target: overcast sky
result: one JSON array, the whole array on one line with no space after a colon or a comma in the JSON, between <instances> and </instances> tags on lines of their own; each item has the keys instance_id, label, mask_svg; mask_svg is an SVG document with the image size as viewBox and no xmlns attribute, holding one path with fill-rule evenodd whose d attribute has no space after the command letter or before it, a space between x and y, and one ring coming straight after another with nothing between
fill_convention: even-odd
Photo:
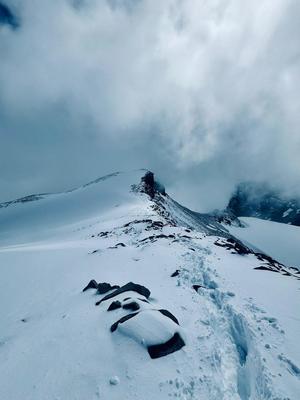
<instances>
[{"instance_id":1,"label":"overcast sky","mask_svg":"<svg viewBox=\"0 0 300 400\"><path fill-rule=\"evenodd\" d=\"M201 211L224 206L235 184L243 180L263 180L280 185L291 191L300 193L300 23L300 0L292 0L16 0L0 0L0 4L7 6L14 17L13 24L0 15L0 202L32 193L64 190L114 171L148 167L165 183L169 192L186 205Z\"/></svg>"}]
</instances>

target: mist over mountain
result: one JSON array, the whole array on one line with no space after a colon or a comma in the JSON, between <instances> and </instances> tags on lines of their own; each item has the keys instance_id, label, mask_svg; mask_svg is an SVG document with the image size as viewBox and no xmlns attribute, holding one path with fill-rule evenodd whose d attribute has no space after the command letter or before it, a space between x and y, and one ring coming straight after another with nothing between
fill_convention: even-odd
<instances>
[{"instance_id":1,"label":"mist over mountain","mask_svg":"<svg viewBox=\"0 0 300 400\"><path fill-rule=\"evenodd\" d=\"M253 1L245 5L235 1L216 0L209 2L167 0L163 2L122 0L118 1L33 1L10 0L1 4L22 22L19 29L11 29L9 23L0 24L0 138L0 200L5 201L32 193L61 190L84 183L93 177L113 171L144 167L157 171L176 198L193 209L204 211L214 208L224 208L235 185L242 181L265 180L291 191L298 190L300 174L298 166L299 144L299 23L300 7L297 1L275 0Z\"/></svg>"},{"instance_id":2,"label":"mist over mountain","mask_svg":"<svg viewBox=\"0 0 300 400\"><path fill-rule=\"evenodd\" d=\"M300 386L300 218L300 112L300 23L300 2L296 0L162 0L0 0L0 400L299 400Z\"/></svg>"},{"instance_id":3,"label":"mist over mountain","mask_svg":"<svg viewBox=\"0 0 300 400\"><path fill-rule=\"evenodd\" d=\"M238 217L253 217L300 226L300 198L291 198L286 194L275 189L266 184L250 182L246 182L238 185L235 191L230 199L226 210Z\"/></svg>"}]
</instances>

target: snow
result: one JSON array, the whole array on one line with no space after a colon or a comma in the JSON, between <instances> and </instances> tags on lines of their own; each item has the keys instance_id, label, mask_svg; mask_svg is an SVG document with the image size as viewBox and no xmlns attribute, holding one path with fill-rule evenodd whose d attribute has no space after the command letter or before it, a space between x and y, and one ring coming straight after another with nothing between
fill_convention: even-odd
<instances>
[{"instance_id":1,"label":"snow","mask_svg":"<svg viewBox=\"0 0 300 400\"><path fill-rule=\"evenodd\" d=\"M22 243L23 240L28 241L30 240L35 241L53 236L54 237L60 234L61 227L65 228L68 224L71 228L73 223L77 226L80 221L86 221L87 224L90 218L93 224L97 216L109 213L114 209L121 205L133 204L140 200L129 191L131 183L139 180L144 171L139 170L128 174L120 172L103 177L87 185L62 193L42 195L42 198L37 200L10 204L9 206L0 208L0 241L3 243Z\"/></svg>"},{"instance_id":2,"label":"snow","mask_svg":"<svg viewBox=\"0 0 300 400\"><path fill-rule=\"evenodd\" d=\"M120 381L118 377L119 376L114 376L112 377L111 377L109 381L111 385L117 385L121 382Z\"/></svg>"},{"instance_id":3,"label":"snow","mask_svg":"<svg viewBox=\"0 0 300 400\"><path fill-rule=\"evenodd\" d=\"M300 267L300 249L299 245L300 241L300 227L286 224L249 217L244 217L240 220L245 224L245 228L233 227L228 227L231 233L242 240L247 242L266 253L270 255L277 260L282 263L289 266Z\"/></svg>"},{"instance_id":4,"label":"snow","mask_svg":"<svg viewBox=\"0 0 300 400\"><path fill-rule=\"evenodd\" d=\"M287 217L293 210L294 209L290 208L286 210L282 215L283 218Z\"/></svg>"},{"instance_id":5,"label":"snow","mask_svg":"<svg viewBox=\"0 0 300 400\"><path fill-rule=\"evenodd\" d=\"M173 219L193 225L193 217L168 199L163 213L143 194L130 192L131 185L138 183L143 171L114 176L68 193L49 195L35 202L16 203L0 209L0 261L1 269L0 292L0 399L11 400L42 400L123 399L164 400L168 398L207 400L285 399L298 400L300 390L300 357L299 280L271 272L254 270L260 263L253 254L242 256L213 245L217 238L201 231L198 219L188 235L184 224L171 225L165 215L170 204ZM110 332L110 326L124 315L123 309L106 312L111 301L105 301L96 308L95 303L101 298L93 289L81 292L91 279L101 282L122 285L132 281L151 289L150 304L145 303L140 314L123 324L114 332ZM144 345L153 341L154 336L160 340L168 339L176 329L183 335L186 345L181 350L154 360L149 357ZM156 312L161 308L167 309L178 318L180 326ZM127 297L141 297L132 291L111 299L123 301ZM159 234L172 236L142 242L143 238ZM155 227L145 220L162 221L163 227ZM122 241L126 247L113 247ZM170 277L177 269L180 273L175 277ZM201 285L196 293L192 285Z\"/></svg>"},{"instance_id":6,"label":"snow","mask_svg":"<svg viewBox=\"0 0 300 400\"><path fill-rule=\"evenodd\" d=\"M230 281L231 289L235 294L231 302L236 308L241 310L249 328L253 330L252 334L260 343L269 345L273 351L272 356L276 359L269 359L271 354L261 349L271 366L272 373L278 376L280 383L282 379L279 374L283 375L277 363L276 357L280 357L282 351L286 354L287 359L298 360L296 365L299 365L300 355L299 336L300 338L300 320L298 316L300 301L299 281L294 279L284 278L278 274L266 271L256 271L253 269L254 263L253 256L246 256L244 260L242 270L240 260L232 255L226 258L217 249L218 261L215 265L218 272L228 282ZM299 390L299 382L291 378L291 375L287 374L284 378L289 380L290 387L295 385L295 390ZM295 395L290 398L297 398Z\"/></svg>"},{"instance_id":7,"label":"snow","mask_svg":"<svg viewBox=\"0 0 300 400\"><path fill-rule=\"evenodd\" d=\"M166 342L171 339L174 334L180 330L178 326L170 319L163 316L162 314L155 310L144 310L134 317L119 325L117 330L124 335L129 337L145 347L162 343Z\"/></svg>"}]
</instances>

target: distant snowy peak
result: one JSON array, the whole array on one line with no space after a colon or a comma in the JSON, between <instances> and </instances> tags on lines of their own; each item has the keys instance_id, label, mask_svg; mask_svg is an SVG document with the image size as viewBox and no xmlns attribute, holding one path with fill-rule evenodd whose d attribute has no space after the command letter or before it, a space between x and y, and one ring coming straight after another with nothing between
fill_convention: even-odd
<instances>
[{"instance_id":1,"label":"distant snowy peak","mask_svg":"<svg viewBox=\"0 0 300 400\"><path fill-rule=\"evenodd\" d=\"M295 198L288 198L281 193L269 187L268 185L250 182L239 184L231 198L225 212L234 217L254 217L293 225L300 226L300 200Z\"/></svg>"}]
</instances>

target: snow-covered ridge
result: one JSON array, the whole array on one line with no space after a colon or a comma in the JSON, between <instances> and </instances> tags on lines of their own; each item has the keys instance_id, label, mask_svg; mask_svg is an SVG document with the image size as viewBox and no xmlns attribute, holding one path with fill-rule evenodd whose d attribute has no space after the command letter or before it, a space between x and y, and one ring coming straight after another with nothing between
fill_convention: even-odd
<instances>
[{"instance_id":1,"label":"snow-covered ridge","mask_svg":"<svg viewBox=\"0 0 300 400\"><path fill-rule=\"evenodd\" d=\"M120 173L121 172L116 172L114 173L108 174L91 181L81 186L70 189L65 191L66 192L46 193L32 194L13 200L0 203L0 208L4 208L18 203L23 203L40 200L45 198L45 197L53 195L57 195L66 193L70 193L84 188L88 186L102 182L108 179L119 175Z\"/></svg>"},{"instance_id":2,"label":"snow-covered ridge","mask_svg":"<svg viewBox=\"0 0 300 400\"><path fill-rule=\"evenodd\" d=\"M29 227L29 219L31 235L33 226L40 236L46 227L48 235L52 229L58 229L62 224L77 222L81 219L87 219L104 212L112 207L114 202L116 206L123 203L137 201L141 199L133 194L134 190L147 193L158 206L157 211L169 213L169 220L173 219L174 223L180 224L204 231L209 234L229 235L228 230L218 223L214 216L196 213L182 206L167 195L163 186L153 179L153 174L144 170L139 170L128 173L117 172L99 178L79 187L60 193L53 193L35 194L0 204L0 222L1 226L0 237L6 232L13 231L14 235L14 241L16 241L15 234L17 229L22 234ZM142 180L146 176L152 177L152 185Z\"/></svg>"},{"instance_id":3,"label":"snow-covered ridge","mask_svg":"<svg viewBox=\"0 0 300 400\"><path fill-rule=\"evenodd\" d=\"M53 234L57 234L61 227L68 225L100 215L120 204L138 201L138 199L130 190L132 183L140 181L141 177L145 174L145 170L140 170L127 173L116 172L102 177L76 188L59 193L51 193L32 195L28 196L12 201L0 204L0 240L5 240L8 244L12 234L14 243L24 240L23 238L34 240Z\"/></svg>"},{"instance_id":4,"label":"snow-covered ridge","mask_svg":"<svg viewBox=\"0 0 300 400\"><path fill-rule=\"evenodd\" d=\"M284 274L284 269L276 273L258 267L276 262L263 257L235 238L211 216L203 216L186 209L168 196L161 186L145 178L145 170L126 174L118 174L71 192L46 196L43 200L14 204L0 210L0 263L1 267L0 294L0 398L13 400L94 399L116 400L123 399L164 400L168 398L205 400L298 399L300 384L300 322L298 316L300 300L299 280ZM148 348L154 345L157 352L170 349L179 334L184 344L158 358L151 358ZM92 279L92 289L82 291ZM138 286L125 286L132 281ZM124 321L125 316L138 312ZM272 267L281 268L278 263Z\"/></svg>"}]
</instances>

